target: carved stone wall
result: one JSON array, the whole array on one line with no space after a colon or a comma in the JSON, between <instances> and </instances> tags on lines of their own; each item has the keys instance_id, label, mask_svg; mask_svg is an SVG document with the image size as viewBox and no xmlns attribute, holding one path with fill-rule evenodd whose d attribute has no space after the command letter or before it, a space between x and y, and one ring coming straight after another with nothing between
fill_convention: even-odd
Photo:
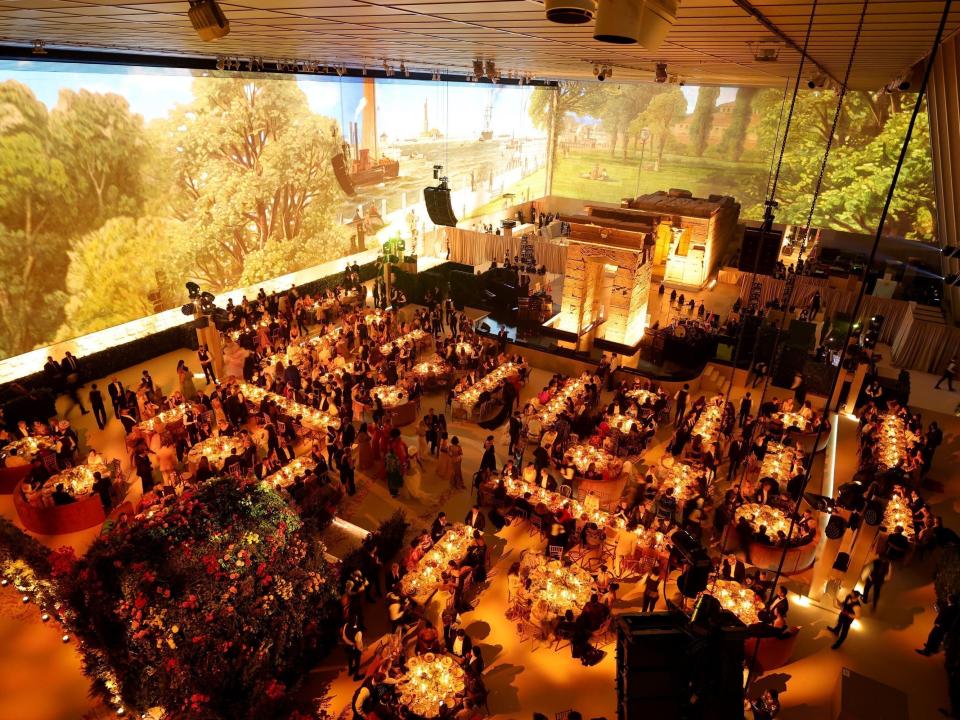
<instances>
[{"instance_id":1,"label":"carved stone wall","mask_svg":"<svg viewBox=\"0 0 960 720\"><path fill-rule=\"evenodd\" d=\"M604 299L601 295L608 267L613 268L609 297L606 303L606 318L599 334L607 340L630 345L637 343L642 335L649 291L652 264L641 249L621 248L573 240L569 244L562 297L559 327L564 330L580 333L595 320Z\"/></svg>"}]
</instances>

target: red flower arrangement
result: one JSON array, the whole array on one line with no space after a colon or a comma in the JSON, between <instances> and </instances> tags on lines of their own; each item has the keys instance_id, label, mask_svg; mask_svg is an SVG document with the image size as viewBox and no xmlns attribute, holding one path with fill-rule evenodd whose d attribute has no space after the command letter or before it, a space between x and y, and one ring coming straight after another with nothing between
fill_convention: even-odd
<instances>
[{"instance_id":1,"label":"red flower arrangement","mask_svg":"<svg viewBox=\"0 0 960 720\"><path fill-rule=\"evenodd\" d=\"M268 718L284 716L282 706L288 690L308 668L310 657L328 649L336 629L336 574L324 558L324 547L313 537L305 535L300 519L277 492L260 485L240 486L233 480L213 479L169 505L149 507L124 531L98 539L81 561L54 563L70 575L63 581L76 614L76 633L84 641L86 670L104 695L109 693L100 679L113 675L124 703L133 709L163 707L171 718Z\"/></svg>"}]
</instances>

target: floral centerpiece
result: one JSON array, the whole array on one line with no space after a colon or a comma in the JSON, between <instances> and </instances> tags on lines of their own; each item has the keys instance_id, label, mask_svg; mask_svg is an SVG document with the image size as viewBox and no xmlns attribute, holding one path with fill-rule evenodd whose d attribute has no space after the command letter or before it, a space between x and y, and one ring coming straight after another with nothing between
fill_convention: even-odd
<instances>
[{"instance_id":1,"label":"floral centerpiece","mask_svg":"<svg viewBox=\"0 0 960 720\"><path fill-rule=\"evenodd\" d=\"M165 506L153 506L130 524L98 539L75 568L66 590L76 614L76 629L96 691L136 709L163 708L170 718L281 718L286 689L301 677L311 654L327 648L335 625L336 575L324 558L324 546L305 534L300 520L280 495L264 485L239 485L233 480L213 479Z\"/></svg>"}]
</instances>

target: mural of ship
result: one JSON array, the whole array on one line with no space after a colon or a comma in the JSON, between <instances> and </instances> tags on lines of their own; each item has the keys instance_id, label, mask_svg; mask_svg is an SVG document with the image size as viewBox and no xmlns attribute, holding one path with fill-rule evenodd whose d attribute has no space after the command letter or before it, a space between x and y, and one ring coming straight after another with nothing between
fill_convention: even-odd
<instances>
[{"instance_id":1,"label":"mural of ship","mask_svg":"<svg viewBox=\"0 0 960 720\"><path fill-rule=\"evenodd\" d=\"M363 87L364 95L357 109L361 122L353 121L349 123L349 141L343 144L343 152L332 159L334 169L340 186L349 197L355 195L357 188L381 184L399 178L400 162L380 155L378 149L379 140L377 135L375 78L364 78Z\"/></svg>"}]
</instances>

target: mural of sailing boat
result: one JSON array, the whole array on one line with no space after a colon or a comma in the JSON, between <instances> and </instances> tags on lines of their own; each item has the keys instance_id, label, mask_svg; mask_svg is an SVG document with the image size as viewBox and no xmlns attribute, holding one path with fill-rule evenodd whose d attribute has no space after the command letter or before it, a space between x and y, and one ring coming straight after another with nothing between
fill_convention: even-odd
<instances>
[{"instance_id":1,"label":"mural of sailing boat","mask_svg":"<svg viewBox=\"0 0 960 720\"><path fill-rule=\"evenodd\" d=\"M363 97L360 101L354 114L354 120L349 123L349 142L344 143L343 152L332 159L335 174L341 187L348 196L355 196L357 188L381 184L398 178L400 170L399 161L379 155L376 119L376 94L374 78L363 78Z\"/></svg>"}]
</instances>

